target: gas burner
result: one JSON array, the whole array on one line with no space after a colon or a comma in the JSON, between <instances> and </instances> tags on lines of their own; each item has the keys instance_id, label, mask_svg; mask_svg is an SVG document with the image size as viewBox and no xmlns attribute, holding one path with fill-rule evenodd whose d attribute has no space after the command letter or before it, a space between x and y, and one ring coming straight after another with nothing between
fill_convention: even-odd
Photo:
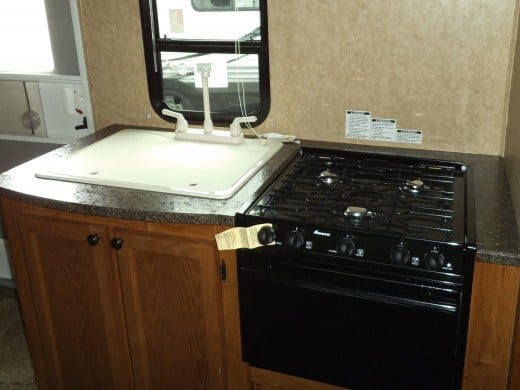
<instances>
[{"instance_id":1,"label":"gas burner","mask_svg":"<svg viewBox=\"0 0 520 390\"><path fill-rule=\"evenodd\" d=\"M384 223L384 220L378 218L376 211L368 205L357 204L356 206L351 205L345 208L345 206L332 212L337 215L342 223L358 227L370 225L374 223Z\"/></svg>"},{"instance_id":2,"label":"gas burner","mask_svg":"<svg viewBox=\"0 0 520 390\"><path fill-rule=\"evenodd\" d=\"M405 183L404 189L414 194L420 193L421 192L428 188L421 179L415 179L413 180L407 180Z\"/></svg>"},{"instance_id":3,"label":"gas burner","mask_svg":"<svg viewBox=\"0 0 520 390\"><path fill-rule=\"evenodd\" d=\"M337 182L338 180L339 175L336 173L329 171L331 170L326 169L319 174L319 178L320 182L329 185L331 185Z\"/></svg>"},{"instance_id":4,"label":"gas burner","mask_svg":"<svg viewBox=\"0 0 520 390\"><path fill-rule=\"evenodd\" d=\"M344 212L344 216L351 218L357 219L361 219L370 218L370 217L374 216L374 212L367 210L368 209L364 207L354 206L348 206Z\"/></svg>"}]
</instances>

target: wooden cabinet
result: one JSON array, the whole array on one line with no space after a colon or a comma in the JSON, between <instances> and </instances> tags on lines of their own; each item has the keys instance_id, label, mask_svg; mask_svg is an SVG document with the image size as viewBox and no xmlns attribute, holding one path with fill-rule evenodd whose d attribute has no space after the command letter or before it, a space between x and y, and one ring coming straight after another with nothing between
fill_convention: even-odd
<instances>
[{"instance_id":1,"label":"wooden cabinet","mask_svg":"<svg viewBox=\"0 0 520 390\"><path fill-rule=\"evenodd\" d=\"M513 340L513 345L510 365L509 382L509 389L513 390L520 389L520 295L519 297L517 310L515 330Z\"/></svg>"},{"instance_id":2,"label":"wooden cabinet","mask_svg":"<svg viewBox=\"0 0 520 390\"><path fill-rule=\"evenodd\" d=\"M220 258L214 242L215 226L149 223L79 215L55 211L3 199L3 210L13 266L18 286L35 372L40 389L228 389L228 372L231 368L226 356L226 342L233 339L224 330L223 283L219 276Z\"/></svg>"},{"instance_id":3,"label":"wooden cabinet","mask_svg":"<svg viewBox=\"0 0 520 390\"><path fill-rule=\"evenodd\" d=\"M511 363L515 324L519 296L520 276L520 267L509 266L477 262L475 268L467 346L465 367L464 390L485 390L490 389L497 390L508 389L515 390L519 388L518 384L508 386L509 377L517 377L518 366L512 366Z\"/></svg>"},{"instance_id":4,"label":"wooden cabinet","mask_svg":"<svg viewBox=\"0 0 520 390\"><path fill-rule=\"evenodd\" d=\"M20 215L18 219L23 254L14 247L12 253L17 274L21 267L15 265L21 261L26 272L32 301L30 310L35 312L37 333L31 338L40 344L41 355L32 357L38 358L39 374L43 369L45 381L39 384L41 389L93 389L132 388L131 366L127 343L124 317L119 289L113 287L118 285L117 265L107 246L101 244L110 237L107 227L100 225L76 223L65 220L40 216ZM93 232L99 235L99 245L91 246L87 244L87 236ZM22 306L26 307L26 302L22 302Z\"/></svg>"},{"instance_id":5,"label":"wooden cabinet","mask_svg":"<svg viewBox=\"0 0 520 390\"><path fill-rule=\"evenodd\" d=\"M196 237L185 237L179 234L153 234L125 229L116 229L115 234L125 240L123 247L118 252L118 258L131 355L134 366L135 385L137 389L222 389L226 387L225 378L222 300L218 265L213 240Z\"/></svg>"}]
</instances>

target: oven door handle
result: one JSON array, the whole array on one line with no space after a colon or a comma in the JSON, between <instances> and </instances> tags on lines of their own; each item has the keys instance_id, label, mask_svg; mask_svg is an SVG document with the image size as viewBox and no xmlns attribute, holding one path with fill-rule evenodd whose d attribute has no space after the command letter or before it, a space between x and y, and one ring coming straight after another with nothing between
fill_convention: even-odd
<instances>
[{"instance_id":1,"label":"oven door handle","mask_svg":"<svg viewBox=\"0 0 520 390\"><path fill-rule=\"evenodd\" d=\"M457 311L457 306L449 303L439 303L416 299L399 297L392 295L373 292L356 289L344 288L345 287L331 289L320 286L300 284L299 287L321 292L332 293L355 298L382 303L395 304L412 307L431 309L439 312L456 313Z\"/></svg>"},{"instance_id":2,"label":"oven door handle","mask_svg":"<svg viewBox=\"0 0 520 390\"><path fill-rule=\"evenodd\" d=\"M287 275L281 275L275 272L267 272L241 267L239 271L240 273L240 283L247 283L248 278L264 283L283 285L295 288L299 288L331 294L338 295L375 302L391 304L412 307L420 309L432 310L445 313L456 313L458 310L458 305L456 301L452 299L434 299L428 300L423 297L401 296L393 294L372 291L368 289L352 288L343 285L333 284L317 283L308 279L294 278ZM387 280L381 280L381 282L390 282ZM374 278L371 282L374 283Z\"/></svg>"}]
</instances>

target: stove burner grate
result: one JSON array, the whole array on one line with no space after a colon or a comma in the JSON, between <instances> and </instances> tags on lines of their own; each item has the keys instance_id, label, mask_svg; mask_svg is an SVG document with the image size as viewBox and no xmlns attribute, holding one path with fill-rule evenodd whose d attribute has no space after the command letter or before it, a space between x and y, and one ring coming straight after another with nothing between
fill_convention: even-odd
<instances>
[{"instance_id":1,"label":"stove burner grate","mask_svg":"<svg viewBox=\"0 0 520 390\"><path fill-rule=\"evenodd\" d=\"M353 227L369 231L394 234L411 234L444 241L451 239L455 206L455 180L461 173L453 164L417 159L402 159L376 158L355 154L342 154L330 155L320 150L320 153L306 152L293 165L257 203L251 210L251 214L273 218L279 218L296 221L305 220L317 224L342 228Z\"/></svg>"}]
</instances>

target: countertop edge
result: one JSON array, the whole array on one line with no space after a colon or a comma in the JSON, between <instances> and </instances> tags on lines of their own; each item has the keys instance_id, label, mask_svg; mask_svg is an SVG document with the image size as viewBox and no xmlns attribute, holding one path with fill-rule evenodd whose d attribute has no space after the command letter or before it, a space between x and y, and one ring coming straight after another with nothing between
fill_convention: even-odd
<instances>
[{"instance_id":1,"label":"countertop edge","mask_svg":"<svg viewBox=\"0 0 520 390\"><path fill-rule=\"evenodd\" d=\"M477 249L476 260L480 262L486 263L490 263L509 266L513 266L520 267L520 254L513 252L502 252L492 251L485 249Z\"/></svg>"}]
</instances>

